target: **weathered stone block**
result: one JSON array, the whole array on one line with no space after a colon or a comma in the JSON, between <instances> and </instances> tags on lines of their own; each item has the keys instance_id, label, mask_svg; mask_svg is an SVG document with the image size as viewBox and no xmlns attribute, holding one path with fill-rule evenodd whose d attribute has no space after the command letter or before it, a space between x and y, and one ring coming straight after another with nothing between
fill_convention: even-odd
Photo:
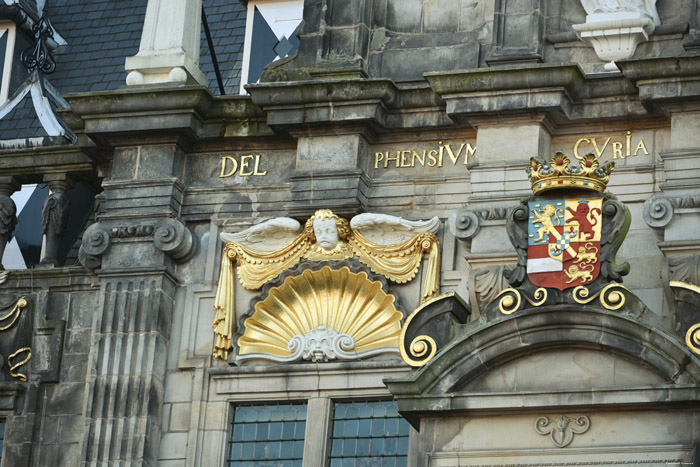
<instances>
[{"instance_id":1,"label":"weathered stone block","mask_svg":"<svg viewBox=\"0 0 700 467\"><path fill-rule=\"evenodd\" d=\"M382 76L388 76L397 81L407 81L423 79L423 73L430 71L435 72L459 69L469 69L478 67L479 47L473 44L462 44L437 47L411 48L400 48L392 49L390 53L385 53L382 58Z\"/></svg>"},{"instance_id":2,"label":"weathered stone block","mask_svg":"<svg viewBox=\"0 0 700 467\"><path fill-rule=\"evenodd\" d=\"M393 31L402 32L413 32L421 30L421 22L423 5L421 0L388 0L387 9L387 28Z\"/></svg>"},{"instance_id":3,"label":"weathered stone block","mask_svg":"<svg viewBox=\"0 0 700 467\"><path fill-rule=\"evenodd\" d=\"M460 3L452 0L440 0L425 2L423 13L423 32L428 33L445 33L456 32L459 26L460 12Z\"/></svg>"}]
</instances>

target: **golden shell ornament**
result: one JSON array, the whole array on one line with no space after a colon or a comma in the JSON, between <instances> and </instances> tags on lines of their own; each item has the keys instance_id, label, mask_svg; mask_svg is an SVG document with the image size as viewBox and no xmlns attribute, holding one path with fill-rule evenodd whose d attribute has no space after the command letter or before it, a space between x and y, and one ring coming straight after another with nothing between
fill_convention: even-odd
<instances>
[{"instance_id":1,"label":"golden shell ornament","mask_svg":"<svg viewBox=\"0 0 700 467\"><path fill-rule=\"evenodd\" d=\"M346 266L336 270L327 265L318 270L305 270L300 274L287 277L282 284L271 288L265 298L255 304L253 314L244 321L244 331L237 341L239 350L235 363L253 359L264 359L281 362L301 360L324 361L339 359L343 360L364 358L382 353L399 353L398 347L403 314L396 308L394 296L383 289L381 281L372 281L364 271L353 272Z\"/></svg>"}]
</instances>

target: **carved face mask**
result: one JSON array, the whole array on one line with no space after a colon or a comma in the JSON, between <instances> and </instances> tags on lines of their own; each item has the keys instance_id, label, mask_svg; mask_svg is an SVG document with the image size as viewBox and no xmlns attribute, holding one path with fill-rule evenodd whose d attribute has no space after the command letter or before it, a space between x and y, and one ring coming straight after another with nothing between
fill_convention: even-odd
<instances>
[{"instance_id":1,"label":"carved face mask","mask_svg":"<svg viewBox=\"0 0 700 467\"><path fill-rule=\"evenodd\" d=\"M336 223L334 219L316 219L313 223L314 232L318 245L327 250L333 249L339 243L339 235Z\"/></svg>"}]
</instances>

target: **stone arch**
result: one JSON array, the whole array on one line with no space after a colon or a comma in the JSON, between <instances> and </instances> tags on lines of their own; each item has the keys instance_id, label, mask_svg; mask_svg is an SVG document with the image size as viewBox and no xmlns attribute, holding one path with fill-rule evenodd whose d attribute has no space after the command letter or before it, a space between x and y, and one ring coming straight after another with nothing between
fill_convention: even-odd
<instances>
[{"instance_id":1,"label":"stone arch","mask_svg":"<svg viewBox=\"0 0 700 467\"><path fill-rule=\"evenodd\" d=\"M509 316L479 320L469 324L468 332L455 339L421 370L409 376L411 390L426 394L435 395L460 393L471 383L511 361L550 349L573 348L595 350L621 356L659 375L669 386L681 386L700 383L700 365L697 358L674 336L661 328L624 313L611 312L602 308L567 305L553 305L522 311Z\"/></svg>"}]
</instances>

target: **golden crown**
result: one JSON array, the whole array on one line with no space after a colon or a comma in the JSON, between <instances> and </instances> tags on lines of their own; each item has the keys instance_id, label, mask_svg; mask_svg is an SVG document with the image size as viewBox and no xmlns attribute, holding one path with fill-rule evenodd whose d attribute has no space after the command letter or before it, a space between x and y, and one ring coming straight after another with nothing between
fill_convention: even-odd
<instances>
[{"instance_id":1,"label":"golden crown","mask_svg":"<svg viewBox=\"0 0 700 467\"><path fill-rule=\"evenodd\" d=\"M533 157L527 170L534 195L547 191L565 188L577 188L604 192L609 181L611 172L614 168L614 162L608 161L601 166L597 158L592 154L577 158L581 166L572 165L570 160L561 152L557 152L548 164Z\"/></svg>"}]
</instances>

